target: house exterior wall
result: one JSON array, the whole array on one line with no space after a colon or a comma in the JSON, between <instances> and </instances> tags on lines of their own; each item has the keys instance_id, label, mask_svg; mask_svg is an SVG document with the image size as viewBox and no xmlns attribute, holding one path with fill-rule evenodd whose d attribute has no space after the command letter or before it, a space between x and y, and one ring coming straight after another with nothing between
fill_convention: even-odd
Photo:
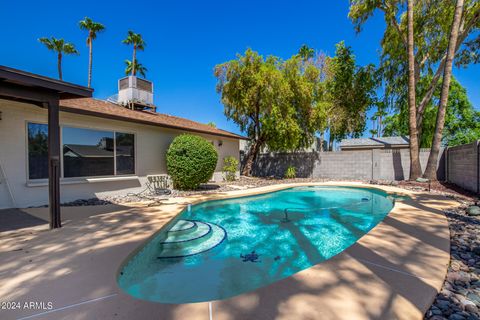
<instances>
[{"instance_id":1,"label":"house exterior wall","mask_svg":"<svg viewBox=\"0 0 480 320\"><path fill-rule=\"evenodd\" d=\"M136 172L132 180L123 180L119 177L114 181L89 182L84 178L67 178L61 179L61 202L65 202L99 196L107 196L120 195L144 190L147 175L162 174L167 173L165 158L166 152L172 140L184 131L175 130L123 121L104 119L97 117L61 112L60 117L60 125L83 128L134 133L136 154L135 160ZM6 177L2 177L2 170L0 170L0 208L14 207L23 207L43 205L48 204L48 188L47 181L43 180L39 182L28 180L27 171L27 144L26 127L28 122L47 123L47 110L29 104L0 99L0 110L1 114L0 127L0 164ZM197 134L213 142L219 156L213 179L218 182L223 178L222 173L223 159L228 156L239 158L239 140L206 134ZM9 194L9 188L14 199Z\"/></svg>"}]
</instances>

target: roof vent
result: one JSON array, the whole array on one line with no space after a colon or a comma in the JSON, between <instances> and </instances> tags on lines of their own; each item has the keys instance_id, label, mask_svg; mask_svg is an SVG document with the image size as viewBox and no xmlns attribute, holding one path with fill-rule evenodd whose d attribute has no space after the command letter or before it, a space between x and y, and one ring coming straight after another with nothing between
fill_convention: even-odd
<instances>
[{"instance_id":1,"label":"roof vent","mask_svg":"<svg viewBox=\"0 0 480 320\"><path fill-rule=\"evenodd\" d=\"M117 103L125 106L133 110L144 110L146 109L156 111L156 109L153 103L153 83L149 81L132 76L128 76L123 78L118 81L118 92Z\"/></svg>"}]
</instances>

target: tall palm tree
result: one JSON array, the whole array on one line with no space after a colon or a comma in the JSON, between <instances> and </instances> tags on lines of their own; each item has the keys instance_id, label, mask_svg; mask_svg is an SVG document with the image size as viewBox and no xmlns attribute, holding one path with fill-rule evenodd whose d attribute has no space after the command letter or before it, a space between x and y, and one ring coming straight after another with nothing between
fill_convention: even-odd
<instances>
[{"instance_id":1,"label":"tall palm tree","mask_svg":"<svg viewBox=\"0 0 480 320\"><path fill-rule=\"evenodd\" d=\"M299 50L298 54L302 59L302 60L306 61L309 59L314 57L315 51L314 49L309 47L305 44L303 44Z\"/></svg>"},{"instance_id":2,"label":"tall palm tree","mask_svg":"<svg viewBox=\"0 0 480 320\"><path fill-rule=\"evenodd\" d=\"M129 30L128 33L127 38L121 42L127 45L133 45L133 56L132 61L137 61L136 58L136 51L139 50L143 51L146 45L146 44L141 35L141 34L134 33L133 31ZM135 76L137 71L136 64L133 64L131 70L131 75Z\"/></svg>"},{"instance_id":3,"label":"tall palm tree","mask_svg":"<svg viewBox=\"0 0 480 320\"><path fill-rule=\"evenodd\" d=\"M92 71L92 60L93 56L92 51L92 44L93 40L97 38L97 33L101 32L105 30L105 26L103 24L96 22L92 21L92 19L86 17L78 23L81 30L89 31L88 32L88 36L86 42L86 43L89 48L89 56L88 83L88 87L91 87Z\"/></svg>"},{"instance_id":4,"label":"tall palm tree","mask_svg":"<svg viewBox=\"0 0 480 320\"><path fill-rule=\"evenodd\" d=\"M142 65L138 60L135 60L135 63L131 64L133 63L129 60L125 60L126 67L125 72L126 75L132 74L132 70L135 69L135 72L140 74L141 76L145 78L146 76L147 68Z\"/></svg>"},{"instance_id":5,"label":"tall palm tree","mask_svg":"<svg viewBox=\"0 0 480 320\"><path fill-rule=\"evenodd\" d=\"M75 48L75 46L71 43L65 42L65 39L58 39L54 37L48 38L43 37L38 39L39 41L47 47L47 49L57 52L57 63L58 69L59 79L62 80L62 58L63 54L74 54L78 55L79 53Z\"/></svg>"},{"instance_id":6,"label":"tall palm tree","mask_svg":"<svg viewBox=\"0 0 480 320\"><path fill-rule=\"evenodd\" d=\"M436 125L432 143L432 146L424 176L431 180L437 180L436 173L439 153L441 145L442 135L444 127L446 111L448 100L452 71L453 61L455 57L455 52L460 31L461 25L461 20L464 10L464 0L457 0L452 24L451 28L445 65L444 69L440 100L437 114Z\"/></svg>"},{"instance_id":7,"label":"tall palm tree","mask_svg":"<svg viewBox=\"0 0 480 320\"><path fill-rule=\"evenodd\" d=\"M415 67L414 34L414 15L413 11L414 7L414 0L407 0L407 45L408 67L408 95L409 117L409 127L410 149L410 171L409 180L415 180L421 176L422 172L419 154L419 150L418 131L416 119L417 118L416 95L416 82Z\"/></svg>"}]
</instances>

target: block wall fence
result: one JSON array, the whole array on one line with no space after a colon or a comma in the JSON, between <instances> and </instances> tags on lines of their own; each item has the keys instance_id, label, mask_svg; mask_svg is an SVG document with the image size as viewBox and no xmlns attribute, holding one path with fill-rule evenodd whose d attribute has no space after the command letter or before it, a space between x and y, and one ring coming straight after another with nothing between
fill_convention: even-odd
<instances>
[{"instance_id":1,"label":"block wall fence","mask_svg":"<svg viewBox=\"0 0 480 320\"><path fill-rule=\"evenodd\" d=\"M297 171L297 177L308 178L339 179L366 180L382 180L397 181L409 179L410 158L408 149L390 149L384 150L378 149L371 150L320 152L270 153L264 153L259 155L253 169L253 175L261 177L283 177L288 166L294 166ZM450 182L474 193L480 193L480 140L474 143L442 149L440 153L437 174L437 180ZM420 158L422 169L425 169L430 153L429 149L420 149ZM241 159L242 166L245 160L245 156L242 152Z\"/></svg>"},{"instance_id":2,"label":"block wall fence","mask_svg":"<svg viewBox=\"0 0 480 320\"><path fill-rule=\"evenodd\" d=\"M478 194L480 194L480 141L474 142L475 143L446 148L446 173L445 171L446 181L456 184L462 188Z\"/></svg>"}]
</instances>

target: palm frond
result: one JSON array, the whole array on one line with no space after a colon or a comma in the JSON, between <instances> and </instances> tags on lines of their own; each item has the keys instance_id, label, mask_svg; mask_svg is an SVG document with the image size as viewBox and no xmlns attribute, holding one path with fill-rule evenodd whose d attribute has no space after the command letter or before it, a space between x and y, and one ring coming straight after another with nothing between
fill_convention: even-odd
<instances>
[{"instance_id":1,"label":"palm frond","mask_svg":"<svg viewBox=\"0 0 480 320\"><path fill-rule=\"evenodd\" d=\"M123 43L127 45L132 45L136 46L137 50L144 50L146 44L141 35L141 34L134 33L132 30L129 30L127 36L122 42Z\"/></svg>"},{"instance_id":2,"label":"palm frond","mask_svg":"<svg viewBox=\"0 0 480 320\"><path fill-rule=\"evenodd\" d=\"M136 73L140 74L141 76L145 78L146 76L146 72L149 70L137 61L139 60L137 58L135 65L135 69ZM125 75L129 75L132 73L133 65L131 61L127 59L124 61L126 66L125 71Z\"/></svg>"},{"instance_id":3,"label":"palm frond","mask_svg":"<svg viewBox=\"0 0 480 320\"><path fill-rule=\"evenodd\" d=\"M54 51L58 53L71 54L79 54L75 47L72 43L65 42L65 40L61 38L58 39L54 37L49 38L43 37L38 39L39 42L43 44L47 47L47 49Z\"/></svg>"},{"instance_id":4,"label":"palm frond","mask_svg":"<svg viewBox=\"0 0 480 320\"><path fill-rule=\"evenodd\" d=\"M79 26L81 30L84 30L89 32L88 39L94 40L97 36L97 33L101 32L105 30L105 26L101 23L95 22L90 18L85 16L84 20L79 21ZM90 40L87 40L87 45L88 45Z\"/></svg>"},{"instance_id":5,"label":"palm frond","mask_svg":"<svg viewBox=\"0 0 480 320\"><path fill-rule=\"evenodd\" d=\"M63 47L63 53L68 54L73 54L78 55L79 53L76 49L74 45L71 43L65 43Z\"/></svg>"}]
</instances>

